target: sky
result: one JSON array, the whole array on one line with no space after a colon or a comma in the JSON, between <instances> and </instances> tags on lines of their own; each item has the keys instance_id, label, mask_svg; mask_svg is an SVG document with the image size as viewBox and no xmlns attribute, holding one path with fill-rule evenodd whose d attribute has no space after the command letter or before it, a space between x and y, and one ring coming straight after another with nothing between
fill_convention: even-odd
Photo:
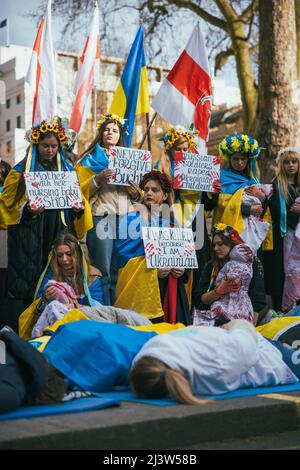
<instances>
[{"instance_id":1,"label":"sky","mask_svg":"<svg viewBox=\"0 0 300 470\"><path fill-rule=\"evenodd\" d=\"M31 11L35 11L40 4L40 0L0 0L0 23L4 18L9 18L10 44L23 45L29 47L33 47L38 27L36 20L23 15ZM67 49L62 42L61 29L62 31L62 23L57 16L52 18L52 28L54 44L55 49L63 50ZM223 79L226 85L235 87L238 86L234 68L232 66L225 66L224 70L218 76ZM72 44L76 44L78 49L74 52L81 53L87 31L82 31L82 37L80 37L80 33L76 33L76 40ZM6 45L6 28L0 29L0 46ZM129 31L128 36L134 38L135 31ZM190 35L189 31L187 31L187 40ZM182 50L186 42L185 38Z\"/></svg>"}]
</instances>

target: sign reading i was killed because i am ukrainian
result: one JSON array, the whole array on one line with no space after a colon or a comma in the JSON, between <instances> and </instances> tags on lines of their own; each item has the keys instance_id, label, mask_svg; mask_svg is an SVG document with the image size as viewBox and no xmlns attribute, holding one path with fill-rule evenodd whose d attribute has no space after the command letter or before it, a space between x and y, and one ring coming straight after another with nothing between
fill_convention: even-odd
<instances>
[{"instance_id":1,"label":"sign reading i was killed because i am ukrainian","mask_svg":"<svg viewBox=\"0 0 300 470\"><path fill-rule=\"evenodd\" d=\"M181 268L194 269L198 268L197 260L192 229L182 228L154 227L142 227L142 231L145 254L146 258L147 268Z\"/></svg>"},{"instance_id":2,"label":"sign reading i was killed because i am ukrainian","mask_svg":"<svg viewBox=\"0 0 300 470\"><path fill-rule=\"evenodd\" d=\"M150 151L146 150L126 148L124 147L114 147L110 149L109 156L109 168L114 170L115 174L108 182L112 184L126 186L130 186L129 180L134 180L138 184L143 175L151 171L152 165L152 156Z\"/></svg>"},{"instance_id":3,"label":"sign reading i was killed because i am ukrainian","mask_svg":"<svg viewBox=\"0 0 300 470\"><path fill-rule=\"evenodd\" d=\"M220 180L220 163L221 161L220 156L215 156L205 155L183 152L174 152L174 178L173 185L174 189L183 189L210 192L216 192L215 186Z\"/></svg>"},{"instance_id":4,"label":"sign reading i was killed because i am ukrainian","mask_svg":"<svg viewBox=\"0 0 300 470\"><path fill-rule=\"evenodd\" d=\"M37 208L44 206L45 209L61 209L70 208L77 204L83 203L76 171L51 171L49 172L45 171L43 172L25 172L24 175L28 197L32 205Z\"/></svg>"}]
</instances>

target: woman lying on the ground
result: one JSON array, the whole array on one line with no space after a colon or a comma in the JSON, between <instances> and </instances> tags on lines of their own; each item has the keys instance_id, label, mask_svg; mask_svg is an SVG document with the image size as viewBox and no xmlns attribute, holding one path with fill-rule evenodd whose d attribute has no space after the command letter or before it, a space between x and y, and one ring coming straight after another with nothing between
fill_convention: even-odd
<instances>
[{"instance_id":1,"label":"woman lying on the ground","mask_svg":"<svg viewBox=\"0 0 300 470\"><path fill-rule=\"evenodd\" d=\"M0 385L0 413L12 411L21 406L28 405L61 403L65 399L69 399L63 395L74 389L85 396L87 391L91 395L111 390L115 386L128 386L128 371L134 357L144 344L157 333L137 330L121 325L83 320L60 326L52 336L48 336L49 340L42 353L36 350L35 340L27 342L18 337L13 331L7 328L0 331L0 340L4 342L6 347L6 364L1 364Z\"/></svg>"},{"instance_id":2,"label":"woman lying on the ground","mask_svg":"<svg viewBox=\"0 0 300 470\"><path fill-rule=\"evenodd\" d=\"M297 382L300 376L300 365L294 365L291 359L293 351L278 342L271 343L257 332L252 324L244 320L235 320L228 323L221 328L213 327L190 327L170 333L154 337L145 344L134 359L129 378L132 388L138 396L146 398L162 398L168 396L179 402L189 404L204 404L208 402L194 395L210 395L227 393L236 389L265 386L272 386Z\"/></svg>"}]
</instances>

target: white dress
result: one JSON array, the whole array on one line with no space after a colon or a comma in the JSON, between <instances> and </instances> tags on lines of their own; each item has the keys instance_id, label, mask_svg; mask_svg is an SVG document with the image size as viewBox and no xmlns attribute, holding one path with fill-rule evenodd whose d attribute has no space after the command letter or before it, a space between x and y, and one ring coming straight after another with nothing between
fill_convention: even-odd
<instances>
[{"instance_id":1,"label":"white dress","mask_svg":"<svg viewBox=\"0 0 300 470\"><path fill-rule=\"evenodd\" d=\"M269 229L269 223L254 215L250 215L249 217L243 217L244 228L245 227L244 231L239 234L242 240L250 246L256 251L260 248L266 237ZM244 190L242 198L242 203L250 206L255 205L261 205L261 201L257 197L249 195ZM260 189L264 192L266 196L270 196L270 185L258 185Z\"/></svg>"},{"instance_id":2,"label":"white dress","mask_svg":"<svg viewBox=\"0 0 300 470\"><path fill-rule=\"evenodd\" d=\"M248 332L243 329L226 330L218 327L188 327L183 329L153 337L144 345L134 359L133 365L141 358L147 356L153 357L162 361L171 368L184 370L188 375L192 387L193 393L206 395L226 393L241 388L268 386L298 382L297 378L285 363L282 358L281 352L256 331L257 341Z\"/></svg>"}]
</instances>

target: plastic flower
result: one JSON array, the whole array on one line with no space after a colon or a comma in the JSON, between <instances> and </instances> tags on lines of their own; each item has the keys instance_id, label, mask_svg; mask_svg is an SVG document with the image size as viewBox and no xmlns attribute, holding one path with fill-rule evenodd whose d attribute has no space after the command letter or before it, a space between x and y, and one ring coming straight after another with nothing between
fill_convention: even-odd
<instances>
[{"instance_id":1,"label":"plastic flower","mask_svg":"<svg viewBox=\"0 0 300 470\"><path fill-rule=\"evenodd\" d=\"M224 231L227 227L227 225L223 223L217 223L214 227L216 231Z\"/></svg>"},{"instance_id":2,"label":"plastic flower","mask_svg":"<svg viewBox=\"0 0 300 470\"><path fill-rule=\"evenodd\" d=\"M40 124L35 126L29 131L25 132L25 139L32 143L37 144L41 136L41 132L43 134L47 132L52 132L56 133L58 138L61 143L65 143L68 139L66 135L65 129L60 118L56 116L49 121L43 120Z\"/></svg>"},{"instance_id":3,"label":"plastic flower","mask_svg":"<svg viewBox=\"0 0 300 470\"><path fill-rule=\"evenodd\" d=\"M220 154L223 159L227 159L235 153L239 153L246 154L249 158L253 159L257 159L261 151L261 148L258 143L253 137L246 134L235 134L227 136L223 139L219 145L218 149Z\"/></svg>"},{"instance_id":4,"label":"plastic flower","mask_svg":"<svg viewBox=\"0 0 300 470\"><path fill-rule=\"evenodd\" d=\"M107 114L105 115L101 115L101 119L97 121L96 126L99 129L105 121L110 120L116 123L119 123L121 127L122 131L125 135L129 135L129 127L126 121L128 120L125 118L123 118L115 114Z\"/></svg>"},{"instance_id":5,"label":"plastic flower","mask_svg":"<svg viewBox=\"0 0 300 470\"><path fill-rule=\"evenodd\" d=\"M233 229L232 230L228 230L230 231L228 232L230 237L233 241L237 241L239 237L239 235L237 231Z\"/></svg>"},{"instance_id":6,"label":"plastic flower","mask_svg":"<svg viewBox=\"0 0 300 470\"><path fill-rule=\"evenodd\" d=\"M48 131L48 127L46 123L43 121L39 128L40 132L44 133Z\"/></svg>"}]
</instances>

